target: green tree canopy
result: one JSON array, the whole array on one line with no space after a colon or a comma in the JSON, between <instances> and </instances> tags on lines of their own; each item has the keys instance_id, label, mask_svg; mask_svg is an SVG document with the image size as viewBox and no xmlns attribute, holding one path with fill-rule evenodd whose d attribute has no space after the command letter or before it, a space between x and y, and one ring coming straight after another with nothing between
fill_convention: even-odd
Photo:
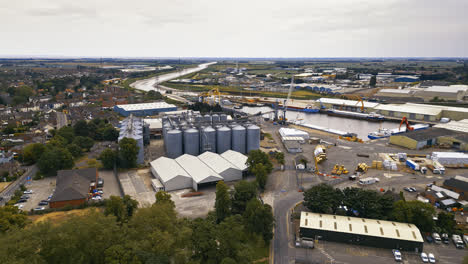
<instances>
[{"instance_id":1,"label":"green tree canopy","mask_svg":"<svg viewBox=\"0 0 468 264\"><path fill-rule=\"evenodd\" d=\"M218 223L222 221L227 217L230 215L231 209L231 201L229 196L228 187L224 182L225 181L219 181L216 186L216 194L215 209L217 220Z\"/></svg>"},{"instance_id":2,"label":"green tree canopy","mask_svg":"<svg viewBox=\"0 0 468 264\"><path fill-rule=\"evenodd\" d=\"M56 135L63 137L66 140L67 144L72 143L75 137L75 133L73 128L69 126L65 126L56 131Z\"/></svg>"},{"instance_id":3,"label":"green tree canopy","mask_svg":"<svg viewBox=\"0 0 468 264\"><path fill-rule=\"evenodd\" d=\"M71 153L74 158L77 158L82 156L83 152L82 153L82 148L75 144L70 144L66 146L67 150Z\"/></svg>"},{"instance_id":4,"label":"green tree canopy","mask_svg":"<svg viewBox=\"0 0 468 264\"><path fill-rule=\"evenodd\" d=\"M232 213L235 214L243 214L245 210L246 206L246 205L251 199L256 197L257 195L257 190L256 183L254 182L250 182L242 180L235 184L233 193L232 194Z\"/></svg>"},{"instance_id":5,"label":"green tree canopy","mask_svg":"<svg viewBox=\"0 0 468 264\"><path fill-rule=\"evenodd\" d=\"M67 149L55 147L48 147L44 153L42 154L40 159L39 159L37 164L40 171L42 173L45 175L55 175L57 172L57 170L67 169L71 169L73 167L74 163L73 157L71 153Z\"/></svg>"},{"instance_id":6,"label":"green tree canopy","mask_svg":"<svg viewBox=\"0 0 468 264\"><path fill-rule=\"evenodd\" d=\"M45 145L40 143L34 143L26 146L23 151L23 161L27 164L33 164L37 162L45 150Z\"/></svg>"},{"instance_id":7,"label":"green tree canopy","mask_svg":"<svg viewBox=\"0 0 468 264\"><path fill-rule=\"evenodd\" d=\"M252 150L248 155L247 166L249 167L249 171L253 173L252 169L253 170L257 164L262 164L265 166L267 174L271 173L273 166L267 154L264 152L260 150Z\"/></svg>"},{"instance_id":8,"label":"green tree canopy","mask_svg":"<svg viewBox=\"0 0 468 264\"><path fill-rule=\"evenodd\" d=\"M119 143L119 150L120 160L123 168L133 168L137 166L137 156L139 149L135 140L131 138L123 138Z\"/></svg>"},{"instance_id":9,"label":"green tree canopy","mask_svg":"<svg viewBox=\"0 0 468 264\"><path fill-rule=\"evenodd\" d=\"M89 137L78 136L74 138L73 143L82 148L88 151L92 148L94 144L94 140L93 139Z\"/></svg>"},{"instance_id":10,"label":"green tree canopy","mask_svg":"<svg viewBox=\"0 0 468 264\"><path fill-rule=\"evenodd\" d=\"M304 205L309 209L314 212L321 213L329 213L327 214L335 213L343 198L341 191L333 189L334 188L324 183L314 186L305 192L304 193Z\"/></svg>"},{"instance_id":11,"label":"green tree canopy","mask_svg":"<svg viewBox=\"0 0 468 264\"><path fill-rule=\"evenodd\" d=\"M118 152L109 148L107 148L103 150L99 156L99 159L103 165L104 168L107 169L113 169L114 167L115 162L117 162L118 156Z\"/></svg>"},{"instance_id":12,"label":"green tree canopy","mask_svg":"<svg viewBox=\"0 0 468 264\"><path fill-rule=\"evenodd\" d=\"M396 221L415 224L418 228L424 232L431 232L434 226L433 216L435 215L435 209L431 204L427 204L420 201L403 201L401 200L394 203L393 217Z\"/></svg>"},{"instance_id":13,"label":"green tree canopy","mask_svg":"<svg viewBox=\"0 0 468 264\"><path fill-rule=\"evenodd\" d=\"M262 236L265 242L269 243L269 241L273 238L273 234L274 218L271 206L267 204L263 204L257 199L255 198L250 200L247 204L246 209L243 216L245 220L247 230L258 234Z\"/></svg>"},{"instance_id":14,"label":"green tree canopy","mask_svg":"<svg viewBox=\"0 0 468 264\"><path fill-rule=\"evenodd\" d=\"M86 120L80 120L76 122L73 127L75 135L78 136L86 137L89 136L88 124L87 124Z\"/></svg>"}]
</instances>

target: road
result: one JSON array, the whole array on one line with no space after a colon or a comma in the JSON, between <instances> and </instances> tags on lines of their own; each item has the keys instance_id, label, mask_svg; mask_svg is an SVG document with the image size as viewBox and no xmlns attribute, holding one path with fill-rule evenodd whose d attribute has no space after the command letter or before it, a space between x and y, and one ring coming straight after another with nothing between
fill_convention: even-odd
<instances>
[{"instance_id":1,"label":"road","mask_svg":"<svg viewBox=\"0 0 468 264\"><path fill-rule=\"evenodd\" d=\"M67 117L65 113L61 112L56 112L57 120L57 129L59 129L67 125L68 123Z\"/></svg>"},{"instance_id":2,"label":"road","mask_svg":"<svg viewBox=\"0 0 468 264\"><path fill-rule=\"evenodd\" d=\"M198 65L197 67L185 69L182 70L177 72L172 72L167 74L161 75L146 79L140 80L137 81L131 84L130 83L130 87L140 90L147 91L154 90L158 90L155 86L155 85L174 79L178 78L185 75L200 71L205 69L209 66L216 63L217 62L209 62L211 63L206 63Z\"/></svg>"},{"instance_id":3,"label":"road","mask_svg":"<svg viewBox=\"0 0 468 264\"><path fill-rule=\"evenodd\" d=\"M24 185L28 179L33 179L38 169L35 165L26 168L27 171L18 179L1 192L0 193L0 197L4 197L2 201L0 201L0 205L4 206L3 205L10 200L16 190L19 189L20 185Z\"/></svg>"}]
</instances>

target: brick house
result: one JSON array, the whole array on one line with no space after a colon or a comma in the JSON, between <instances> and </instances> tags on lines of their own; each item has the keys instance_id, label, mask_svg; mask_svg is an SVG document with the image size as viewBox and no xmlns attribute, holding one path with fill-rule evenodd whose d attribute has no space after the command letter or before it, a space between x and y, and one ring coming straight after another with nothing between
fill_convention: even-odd
<instances>
[{"instance_id":1,"label":"brick house","mask_svg":"<svg viewBox=\"0 0 468 264\"><path fill-rule=\"evenodd\" d=\"M64 170L58 171L56 183L56 188L52 198L49 203L50 208L58 208L63 207L67 205L77 206L86 202L91 197L90 194L96 183L98 178L98 170L95 168L89 168L85 169L69 170Z\"/></svg>"}]
</instances>

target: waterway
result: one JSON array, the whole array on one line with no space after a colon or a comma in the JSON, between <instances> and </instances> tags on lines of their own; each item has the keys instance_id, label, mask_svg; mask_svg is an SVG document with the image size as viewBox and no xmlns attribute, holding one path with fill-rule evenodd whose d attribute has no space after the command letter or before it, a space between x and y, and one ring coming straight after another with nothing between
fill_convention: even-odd
<instances>
[{"instance_id":1,"label":"waterway","mask_svg":"<svg viewBox=\"0 0 468 264\"><path fill-rule=\"evenodd\" d=\"M292 111L287 111L286 117L290 122L298 121L323 127L348 132L356 133L358 137L364 140L368 140L368 133L376 131L380 128L394 129L399 127L399 123L386 121L380 122L370 122L363 120L352 119L326 115L328 114L315 113L311 114L307 113ZM265 106L263 107L250 107L244 106L241 111L251 114L255 114L261 111L262 113L274 111L273 108ZM264 114L264 117L273 118L274 113ZM280 111L279 115L281 116L282 112Z\"/></svg>"}]
</instances>

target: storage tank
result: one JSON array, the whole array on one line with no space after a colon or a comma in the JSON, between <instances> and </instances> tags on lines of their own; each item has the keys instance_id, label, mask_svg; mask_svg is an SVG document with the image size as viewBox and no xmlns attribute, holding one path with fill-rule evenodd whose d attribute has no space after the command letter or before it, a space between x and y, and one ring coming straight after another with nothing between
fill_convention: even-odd
<instances>
[{"instance_id":1,"label":"storage tank","mask_svg":"<svg viewBox=\"0 0 468 264\"><path fill-rule=\"evenodd\" d=\"M231 149L231 130L229 127L223 126L217 130L217 153L221 154L230 149Z\"/></svg>"},{"instance_id":2,"label":"storage tank","mask_svg":"<svg viewBox=\"0 0 468 264\"><path fill-rule=\"evenodd\" d=\"M212 117L212 121L215 122L219 122L220 120L220 118L218 114L213 114Z\"/></svg>"},{"instance_id":3,"label":"storage tank","mask_svg":"<svg viewBox=\"0 0 468 264\"><path fill-rule=\"evenodd\" d=\"M203 116L197 115L196 114L194 120L195 118L195 122L199 123L200 121L201 123L202 117Z\"/></svg>"},{"instance_id":4,"label":"storage tank","mask_svg":"<svg viewBox=\"0 0 468 264\"><path fill-rule=\"evenodd\" d=\"M182 155L183 153L183 146L182 142L183 138L182 131L181 131L177 129L169 130L166 134L166 140L165 145L166 143L166 149L167 157L172 158L176 158Z\"/></svg>"},{"instance_id":5,"label":"storage tank","mask_svg":"<svg viewBox=\"0 0 468 264\"><path fill-rule=\"evenodd\" d=\"M203 117L204 122L211 122L212 119L210 115L209 116L208 114Z\"/></svg>"},{"instance_id":6,"label":"storage tank","mask_svg":"<svg viewBox=\"0 0 468 264\"><path fill-rule=\"evenodd\" d=\"M245 154L246 148L246 131L245 127L239 125L233 128L232 129L232 150Z\"/></svg>"},{"instance_id":7,"label":"storage tank","mask_svg":"<svg viewBox=\"0 0 468 264\"><path fill-rule=\"evenodd\" d=\"M251 150L256 150L260 148L260 129L258 126L251 124L253 125L248 126L247 129L247 143L246 148L248 154Z\"/></svg>"},{"instance_id":8,"label":"storage tank","mask_svg":"<svg viewBox=\"0 0 468 264\"><path fill-rule=\"evenodd\" d=\"M225 114L221 114L220 117L220 121L223 122L227 121L227 115Z\"/></svg>"},{"instance_id":9,"label":"storage tank","mask_svg":"<svg viewBox=\"0 0 468 264\"><path fill-rule=\"evenodd\" d=\"M198 129L193 128L189 128L185 130L184 131L184 153L196 156L199 155L199 149L200 151L199 142L199 133Z\"/></svg>"},{"instance_id":10,"label":"storage tank","mask_svg":"<svg viewBox=\"0 0 468 264\"><path fill-rule=\"evenodd\" d=\"M202 129L202 132L200 136L201 138L201 144L200 148L201 150L200 152L202 153L206 151L216 152L216 131L211 127L209 126Z\"/></svg>"}]
</instances>

